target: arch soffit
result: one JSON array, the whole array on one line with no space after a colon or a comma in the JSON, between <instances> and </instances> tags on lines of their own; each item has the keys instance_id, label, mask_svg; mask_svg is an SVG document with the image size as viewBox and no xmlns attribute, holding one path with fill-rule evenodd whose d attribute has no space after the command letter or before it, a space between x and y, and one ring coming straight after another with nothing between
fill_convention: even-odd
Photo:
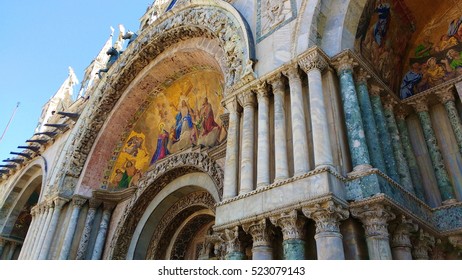
<instances>
[{"instance_id":1,"label":"arch soffit","mask_svg":"<svg viewBox=\"0 0 462 280\"><path fill-rule=\"evenodd\" d=\"M218 0L193 0L178 4L174 8L157 19L155 23L145 29L116 62L107 73L107 77L94 93L85 113L79 120L74 138L67 140L75 142L65 154L72 154L72 159L68 161L68 167L58 175L58 181L62 182L58 188L63 195L71 195L75 188L93 144L108 116L123 93L146 66L171 45L189 38L202 37L218 39L224 52L224 60L227 67L225 74L226 85L227 91L245 77L254 78L252 66L255 55L254 44L248 25L236 9L228 3Z\"/></svg>"}]
</instances>

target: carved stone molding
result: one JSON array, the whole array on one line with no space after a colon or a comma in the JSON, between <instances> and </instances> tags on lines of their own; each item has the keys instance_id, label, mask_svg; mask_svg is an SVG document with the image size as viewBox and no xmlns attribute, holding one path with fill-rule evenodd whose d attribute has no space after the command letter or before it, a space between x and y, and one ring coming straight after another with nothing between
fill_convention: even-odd
<instances>
[{"instance_id":1,"label":"carved stone molding","mask_svg":"<svg viewBox=\"0 0 462 280\"><path fill-rule=\"evenodd\" d=\"M322 204L316 204L311 207L306 207L302 208L304 215L316 222L316 233L331 232L340 232L339 225L341 220L346 220L349 216L349 212L344 206L337 203L333 201L328 201Z\"/></svg>"},{"instance_id":2,"label":"carved stone molding","mask_svg":"<svg viewBox=\"0 0 462 280\"><path fill-rule=\"evenodd\" d=\"M298 214L297 210L292 210L292 211L279 214L275 216L271 216L269 219L274 225L280 227L283 234L283 240L295 239L299 239L304 240L304 225L306 221L304 217Z\"/></svg>"},{"instance_id":3,"label":"carved stone molding","mask_svg":"<svg viewBox=\"0 0 462 280\"><path fill-rule=\"evenodd\" d=\"M300 67L303 71L307 73L315 69L317 69L322 72L323 70L327 68L328 64L325 58L316 50L311 52L307 55L300 59L298 63Z\"/></svg>"},{"instance_id":4,"label":"carved stone molding","mask_svg":"<svg viewBox=\"0 0 462 280\"><path fill-rule=\"evenodd\" d=\"M359 207L350 209L352 216L358 218L362 221L365 231L366 237L371 237L388 238L389 234L388 229L388 222L392 220L396 217L391 211L390 207L382 204L377 203L370 205L366 205Z\"/></svg>"},{"instance_id":5,"label":"carved stone molding","mask_svg":"<svg viewBox=\"0 0 462 280\"><path fill-rule=\"evenodd\" d=\"M346 53L341 56L335 59L332 63L338 74L339 74L344 71L347 70L353 71L353 68L357 66L359 64L353 59L355 58L351 57L348 53Z\"/></svg>"},{"instance_id":6,"label":"carved stone molding","mask_svg":"<svg viewBox=\"0 0 462 280\"><path fill-rule=\"evenodd\" d=\"M429 258L429 251L433 248L435 244L435 240L434 237L429 234L425 232L421 229L418 233L416 237L413 241L413 257L418 260L428 260Z\"/></svg>"},{"instance_id":7,"label":"carved stone molding","mask_svg":"<svg viewBox=\"0 0 462 280\"><path fill-rule=\"evenodd\" d=\"M242 227L245 232L251 235L252 235L253 241L253 247L262 246L270 246L271 244L273 232L272 231L269 224L267 223L266 219L262 219L262 220L246 224L245 223Z\"/></svg>"},{"instance_id":8,"label":"carved stone molding","mask_svg":"<svg viewBox=\"0 0 462 280\"><path fill-rule=\"evenodd\" d=\"M404 216L401 216L396 222L390 225L390 231L392 232L392 236L390 244L391 248L398 247L406 247L411 248L412 246L411 242L410 235L418 230L417 224L413 223L412 220L408 219Z\"/></svg>"}]
</instances>

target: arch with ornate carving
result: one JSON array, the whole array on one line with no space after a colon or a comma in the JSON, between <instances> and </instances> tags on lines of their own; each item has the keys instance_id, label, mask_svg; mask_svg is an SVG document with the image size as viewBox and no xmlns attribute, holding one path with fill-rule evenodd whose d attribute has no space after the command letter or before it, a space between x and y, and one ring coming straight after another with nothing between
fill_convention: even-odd
<instances>
[{"instance_id":1,"label":"arch with ornate carving","mask_svg":"<svg viewBox=\"0 0 462 280\"><path fill-rule=\"evenodd\" d=\"M184 66L192 54L191 62L196 65L200 61L222 73L225 83L225 93L245 78L253 79L254 75L252 67L254 55L253 39L245 21L231 5L223 1L192 0L185 3L178 3L174 8L157 19L155 23L144 30L112 67L97 87L81 117L76 124L74 136L69 138L70 144L60 158L61 166L65 166L58 176L60 194L72 195L78 185L80 194L89 195L92 189L98 188L104 174L100 165L108 162L115 144L121 138L121 133L135 116L135 112L119 106L129 101L139 105L146 103L146 97L169 77L186 70L182 69L175 71L177 62L176 58L184 59ZM117 139L104 139L106 134L117 133ZM166 69L163 73L155 72L152 67ZM119 120L115 122L109 121L110 119ZM200 56L201 60L193 59ZM112 148L105 148L108 144Z\"/></svg>"},{"instance_id":2,"label":"arch with ornate carving","mask_svg":"<svg viewBox=\"0 0 462 280\"><path fill-rule=\"evenodd\" d=\"M127 205L114 233L109 251L105 255L110 259L120 259L133 258L136 251L136 247L145 226L151 217L165 216L166 206L170 213L178 213L171 218L165 218L166 224L170 224L174 218L178 223L185 219L178 219L180 212L189 217L192 213L186 214L188 210L195 209L208 209L213 212L213 205L222 199L223 189L223 172L219 165L206 155L201 153L190 152L173 155L147 171L139 183L137 191ZM169 201L169 197L180 197L191 204L181 203L177 205L173 203L168 203L159 208L162 202ZM164 212L157 212L162 208ZM184 208L185 204L190 206ZM153 234L151 230L148 235ZM195 197L199 199L191 199Z\"/></svg>"}]
</instances>

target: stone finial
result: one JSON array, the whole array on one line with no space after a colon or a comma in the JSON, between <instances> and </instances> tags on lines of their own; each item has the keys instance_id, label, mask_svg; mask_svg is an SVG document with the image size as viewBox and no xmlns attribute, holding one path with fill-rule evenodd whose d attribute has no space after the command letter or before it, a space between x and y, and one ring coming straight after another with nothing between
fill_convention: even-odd
<instances>
[{"instance_id":1,"label":"stone finial","mask_svg":"<svg viewBox=\"0 0 462 280\"><path fill-rule=\"evenodd\" d=\"M367 205L350 209L352 216L358 218L362 221L364 229L365 229L366 237L379 236L387 239L389 235L388 230L388 222L392 220L396 217L394 213L392 213L391 208L387 205L376 203L377 204Z\"/></svg>"},{"instance_id":2,"label":"stone finial","mask_svg":"<svg viewBox=\"0 0 462 280\"><path fill-rule=\"evenodd\" d=\"M239 101L244 108L249 106L251 107L255 107L256 104L255 95L251 90L249 90L242 92L238 97Z\"/></svg>"},{"instance_id":3,"label":"stone finial","mask_svg":"<svg viewBox=\"0 0 462 280\"><path fill-rule=\"evenodd\" d=\"M411 248L412 246L410 236L410 234L415 232L418 230L418 226L411 220L407 219L403 214L396 222L390 225L390 227L392 234L391 243L391 247L406 247Z\"/></svg>"},{"instance_id":4,"label":"stone finial","mask_svg":"<svg viewBox=\"0 0 462 280\"><path fill-rule=\"evenodd\" d=\"M454 88L451 84L451 86L445 88L440 91L439 90L436 94L441 103L444 104L448 102L449 101L455 101L454 92Z\"/></svg>"},{"instance_id":5,"label":"stone finial","mask_svg":"<svg viewBox=\"0 0 462 280\"><path fill-rule=\"evenodd\" d=\"M356 82L359 84L367 84L367 80L371 78L370 74L364 69L363 68L359 68L355 73Z\"/></svg>"},{"instance_id":6,"label":"stone finial","mask_svg":"<svg viewBox=\"0 0 462 280\"><path fill-rule=\"evenodd\" d=\"M353 68L359 64L352 58L350 54L346 53L342 55L334 60L333 63L332 63L338 74L340 74L342 71L349 70L353 71Z\"/></svg>"},{"instance_id":7,"label":"stone finial","mask_svg":"<svg viewBox=\"0 0 462 280\"><path fill-rule=\"evenodd\" d=\"M270 245L273 237L273 233L271 229L267 223L266 219L262 219L262 220L250 223L243 225L243 230L247 233L251 235L252 235L253 241L253 245L254 247L259 246L266 246Z\"/></svg>"},{"instance_id":8,"label":"stone finial","mask_svg":"<svg viewBox=\"0 0 462 280\"><path fill-rule=\"evenodd\" d=\"M298 64L303 71L307 73L315 69L317 69L322 72L323 70L327 68L328 64L324 57L316 50L314 50L299 60Z\"/></svg>"},{"instance_id":9,"label":"stone finial","mask_svg":"<svg viewBox=\"0 0 462 280\"><path fill-rule=\"evenodd\" d=\"M379 96L380 98L381 92L383 92L383 88L375 84L371 84L369 91L371 95L375 96Z\"/></svg>"},{"instance_id":10,"label":"stone finial","mask_svg":"<svg viewBox=\"0 0 462 280\"><path fill-rule=\"evenodd\" d=\"M297 65L291 65L282 71L282 74L288 78L290 83L291 80L292 81L300 80L301 79L299 74L298 67Z\"/></svg>"},{"instance_id":11,"label":"stone finial","mask_svg":"<svg viewBox=\"0 0 462 280\"><path fill-rule=\"evenodd\" d=\"M281 228L283 235L283 240L296 239L304 239L304 233L303 229L306 219L302 216L298 215L297 210L292 210L292 211L276 215L277 216L271 216L270 219L271 223Z\"/></svg>"},{"instance_id":12,"label":"stone finial","mask_svg":"<svg viewBox=\"0 0 462 280\"><path fill-rule=\"evenodd\" d=\"M429 234L421 229L414 240L414 246L413 255L415 259L420 260L427 260L430 258L429 257L428 253L435 244L435 240L434 237Z\"/></svg>"},{"instance_id":13,"label":"stone finial","mask_svg":"<svg viewBox=\"0 0 462 280\"><path fill-rule=\"evenodd\" d=\"M337 203L333 201L328 201L322 204L316 204L310 207L304 207L302 210L304 215L316 222L316 233L327 232L340 232L339 225L341 220L344 220L348 218L349 214L348 210L344 206Z\"/></svg>"}]
</instances>

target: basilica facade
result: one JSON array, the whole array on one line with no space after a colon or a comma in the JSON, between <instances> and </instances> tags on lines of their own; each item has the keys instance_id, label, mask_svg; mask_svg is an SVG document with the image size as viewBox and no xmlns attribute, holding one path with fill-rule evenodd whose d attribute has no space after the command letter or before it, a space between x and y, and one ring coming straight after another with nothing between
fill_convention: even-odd
<instances>
[{"instance_id":1,"label":"basilica facade","mask_svg":"<svg viewBox=\"0 0 462 280\"><path fill-rule=\"evenodd\" d=\"M120 26L118 34L112 34L84 73L77 99L72 98L76 80L73 70L53 97L44 107L35 134L5 161L0 171L0 259L105 259L312 259L326 260L333 259L460 259L462 244L462 3L455 0L255 0L157 0L142 14L139 30L131 32Z\"/></svg>"}]
</instances>

